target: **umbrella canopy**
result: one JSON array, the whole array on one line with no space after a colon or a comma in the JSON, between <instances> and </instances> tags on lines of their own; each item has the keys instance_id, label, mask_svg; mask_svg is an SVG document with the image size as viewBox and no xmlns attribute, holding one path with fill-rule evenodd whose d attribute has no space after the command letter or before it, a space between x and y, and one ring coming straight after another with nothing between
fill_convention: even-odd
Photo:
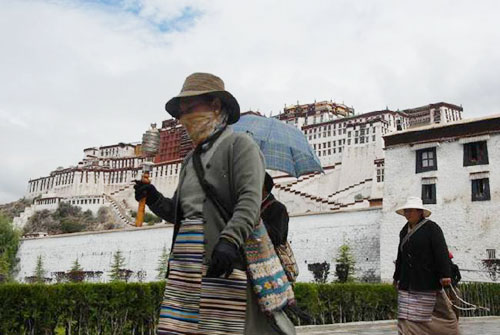
<instances>
[{"instance_id":1,"label":"umbrella canopy","mask_svg":"<svg viewBox=\"0 0 500 335\"><path fill-rule=\"evenodd\" d=\"M270 118L249 114L241 116L240 120L233 125L234 131L249 133L258 144L265 158L266 169L277 170L287 173L292 176L297 177L309 173L323 171L319 160L302 132L295 127L287 124L274 118Z\"/></svg>"}]
</instances>

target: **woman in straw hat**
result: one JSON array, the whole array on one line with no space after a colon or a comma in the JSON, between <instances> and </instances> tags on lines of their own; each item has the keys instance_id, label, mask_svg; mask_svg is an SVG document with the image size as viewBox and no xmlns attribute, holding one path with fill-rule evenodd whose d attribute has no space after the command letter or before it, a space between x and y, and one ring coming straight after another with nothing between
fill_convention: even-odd
<instances>
[{"instance_id":1,"label":"woman in straw hat","mask_svg":"<svg viewBox=\"0 0 500 335\"><path fill-rule=\"evenodd\" d=\"M400 334L409 335L459 334L458 323L449 303L443 295L442 286L448 286L451 282L450 266L448 256L448 250L442 230L437 224L427 218L431 215L431 211L423 206L422 200L417 197L409 197L405 205L395 211L396 213L405 217L407 222L401 231L395 270L393 278L395 286L398 290L398 329ZM443 318L443 309L449 312Z\"/></svg>"},{"instance_id":2,"label":"woman in straw hat","mask_svg":"<svg viewBox=\"0 0 500 335\"><path fill-rule=\"evenodd\" d=\"M145 197L147 205L156 215L175 224L172 250L157 334L277 334L296 334L293 325L283 312L276 312L272 324L258 307L256 297L249 284L241 250L244 243L258 222L265 171L263 157L256 143L246 134L234 133L229 125L238 121L240 114L239 104L232 94L225 90L223 81L219 77L206 73L195 73L187 77L180 94L166 102L166 110L186 128L195 148L185 159L180 172L178 186L172 198L165 197L152 185L139 182L135 185L137 201ZM218 197L207 196L207 183ZM221 207L230 213L229 219L225 219Z\"/></svg>"}]
</instances>

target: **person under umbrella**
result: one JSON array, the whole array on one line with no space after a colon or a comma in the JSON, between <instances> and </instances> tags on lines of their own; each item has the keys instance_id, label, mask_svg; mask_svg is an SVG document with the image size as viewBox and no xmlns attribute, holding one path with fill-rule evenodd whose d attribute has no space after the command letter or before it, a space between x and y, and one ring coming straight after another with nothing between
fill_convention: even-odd
<instances>
[{"instance_id":1,"label":"person under umbrella","mask_svg":"<svg viewBox=\"0 0 500 335\"><path fill-rule=\"evenodd\" d=\"M291 246L288 242L288 228L289 218L286 206L277 200L271 192L274 186L273 178L266 172L262 192L261 217L275 250L277 255L279 258L289 282L293 285L295 282L298 275L298 267ZM293 312L298 313L297 308ZM304 313L302 316L307 317Z\"/></svg>"},{"instance_id":2,"label":"person under umbrella","mask_svg":"<svg viewBox=\"0 0 500 335\"><path fill-rule=\"evenodd\" d=\"M398 290L398 328L399 334L410 335L420 335L459 334L458 322L451 309L451 305L445 300L442 288L451 284L451 276L447 245L441 228L434 222L428 219L432 212L423 206L422 200L417 197L409 197L405 205L395 211L396 213L405 217L407 221L400 233L400 239L393 278L393 284ZM447 314L451 319L444 320L442 311L443 307L452 312ZM437 318L432 315L436 314Z\"/></svg>"},{"instance_id":3,"label":"person under umbrella","mask_svg":"<svg viewBox=\"0 0 500 335\"><path fill-rule=\"evenodd\" d=\"M263 158L258 146L248 135L234 132L229 125L236 122L240 115L239 104L232 94L225 90L223 81L219 77L206 73L194 73L186 78L180 94L168 101L165 107L168 113L179 119L196 147L185 159L182 165L177 188L172 198L164 197L153 185L136 182L135 195L138 201L146 196L146 203L155 214L174 225L173 242L157 334L161 335L170 334L276 334L276 325L280 334L295 334L294 326L284 313L279 311L274 314L274 325L258 307L255 295L248 280L241 248L258 223L262 196L261 192L265 174ZM218 209L219 204L230 210L231 216L226 222ZM210 184L218 199L206 196L206 183Z\"/></svg>"},{"instance_id":4,"label":"person under umbrella","mask_svg":"<svg viewBox=\"0 0 500 335\"><path fill-rule=\"evenodd\" d=\"M289 218L286 206L277 200L271 192L274 186L273 178L266 172L262 193L261 217L271 240L275 248L286 243L288 235L288 228Z\"/></svg>"}]
</instances>

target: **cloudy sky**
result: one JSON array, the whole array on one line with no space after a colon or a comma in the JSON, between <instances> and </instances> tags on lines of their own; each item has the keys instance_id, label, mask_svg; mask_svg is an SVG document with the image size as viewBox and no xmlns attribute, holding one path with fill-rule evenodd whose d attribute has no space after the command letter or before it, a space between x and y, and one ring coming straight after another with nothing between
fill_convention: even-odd
<instances>
[{"instance_id":1,"label":"cloudy sky","mask_svg":"<svg viewBox=\"0 0 500 335\"><path fill-rule=\"evenodd\" d=\"M354 107L357 114L385 108L402 109L442 101L463 105L465 118L500 113L500 31L499 27L500 1L333 1L137 0L73 0L19 1L1 0L0 5L0 134L1 140L0 203L16 200L24 194L29 179L47 175L57 167L75 165L83 156L82 148L118 143L138 141L151 122L159 122L168 117L163 108L167 99L178 93L186 75L199 71L215 73L224 79L227 87L238 99L243 110L252 109L275 114L285 105L331 99Z\"/></svg>"}]
</instances>

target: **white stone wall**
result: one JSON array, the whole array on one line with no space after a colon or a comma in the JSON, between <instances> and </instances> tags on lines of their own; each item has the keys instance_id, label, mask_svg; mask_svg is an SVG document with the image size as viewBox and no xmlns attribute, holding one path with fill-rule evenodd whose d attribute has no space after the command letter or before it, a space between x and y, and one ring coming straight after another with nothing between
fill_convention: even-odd
<instances>
[{"instance_id":1,"label":"white stone wall","mask_svg":"<svg viewBox=\"0 0 500 335\"><path fill-rule=\"evenodd\" d=\"M38 256L42 256L44 267L49 277L51 272L66 271L70 269L77 258L84 271L104 271L102 280L107 281L114 253L119 249L125 258L126 268L135 271L146 271L147 276L145 280L150 281L156 280L158 260L165 245L169 251L171 244L172 226L160 226L156 227L133 228L126 230L107 231L69 234L22 240L17 256L20 258L20 267L16 279L22 282L25 277L33 275Z\"/></svg>"},{"instance_id":2,"label":"white stone wall","mask_svg":"<svg viewBox=\"0 0 500 335\"><path fill-rule=\"evenodd\" d=\"M69 270L76 258L85 271L104 271L103 280L107 280L114 251L121 250L126 260L126 267L136 272L141 270L147 273L146 281L156 280L158 260L165 245L169 250L171 244L172 226L161 225L136 229L113 231L69 234L49 237L22 240L18 255L20 262L20 270L16 279L21 281L33 274L38 256L42 256L45 268L48 273ZM290 217L289 236L300 270L299 281L313 281L312 273L307 270L307 264L326 261L331 263L330 280L334 280L335 259L339 247L344 243L349 243L356 261L357 278L369 273L379 276L379 222L381 215L381 209Z\"/></svg>"},{"instance_id":3,"label":"white stone wall","mask_svg":"<svg viewBox=\"0 0 500 335\"><path fill-rule=\"evenodd\" d=\"M430 218L441 226L449 248L455 256L454 261L461 269L463 280L475 280L482 281L489 280L481 265L481 260L487 258L486 249L500 249L500 220L498 214L500 210L500 135L492 135L487 142L489 161L488 165L463 167L463 145L458 140L441 142L436 150L438 170L415 174L415 168L416 152L407 145L385 149L385 177L383 211L380 233L381 257L381 278L387 280L391 280L394 269L393 261L395 260L397 251L399 231L406 222L404 218L394 213L395 209L403 204L408 196L421 196L421 185L423 177L437 177L436 184L437 203L426 205L433 213ZM489 180L491 200L487 201L471 201L471 182L469 178L470 173L489 171Z\"/></svg>"},{"instance_id":4,"label":"white stone wall","mask_svg":"<svg viewBox=\"0 0 500 335\"><path fill-rule=\"evenodd\" d=\"M334 280L335 260L339 247L346 242L350 246L356 261L356 277L360 278L372 272L375 276L379 276L379 223L381 216L381 209L374 210L363 210L292 217L289 226L289 238L300 270L299 281L308 282L313 281L313 274L306 268L309 263L321 263L325 261L330 263L330 281Z\"/></svg>"}]
</instances>

